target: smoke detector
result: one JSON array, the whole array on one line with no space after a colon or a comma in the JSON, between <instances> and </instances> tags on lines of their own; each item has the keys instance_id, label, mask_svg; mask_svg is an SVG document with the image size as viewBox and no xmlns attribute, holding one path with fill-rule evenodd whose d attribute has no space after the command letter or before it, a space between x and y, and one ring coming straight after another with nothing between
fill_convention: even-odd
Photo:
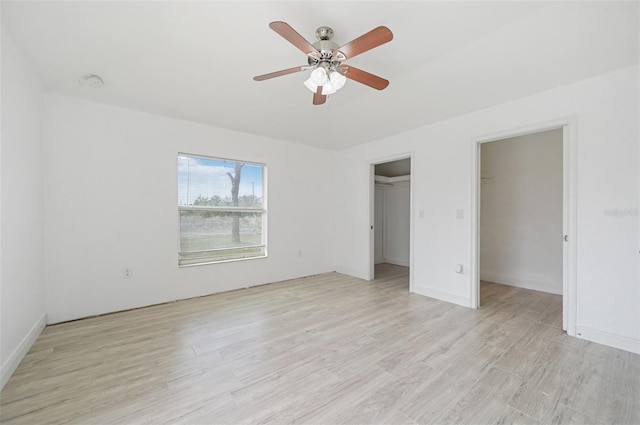
<instances>
[{"instance_id":1,"label":"smoke detector","mask_svg":"<svg viewBox=\"0 0 640 425\"><path fill-rule=\"evenodd\" d=\"M99 88L103 86L104 85L104 81L103 80L100 76L92 74L88 74L83 76L78 80L78 81L80 85L83 85L95 88Z\"/></svg>"}]
</instances>

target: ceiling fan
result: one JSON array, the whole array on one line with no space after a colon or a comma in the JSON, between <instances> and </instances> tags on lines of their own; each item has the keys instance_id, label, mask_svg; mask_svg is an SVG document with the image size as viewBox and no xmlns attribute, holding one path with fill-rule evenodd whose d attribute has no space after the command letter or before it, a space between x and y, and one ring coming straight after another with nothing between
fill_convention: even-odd
<instances>
[{"instance_id":1,"label":"ceiling fan","mask_svg":"<svg viewBox=\"0 0 640 425\"><path fill-rule=\"evenodd\" d=\"M325 104L327 95L332 94L344 86L347 78L379 90L383 90L389 85L389 81L354 67L343 62L369 50L391 41L393 37L392 33L386 26L380 26L364 34L341 47L330 39L333 37L333 30L325 26L319 27L316 31L317 42L311 44L289 25L283 21L270 22L269 27L307 55L308 64L257 76L252 79L259 81L303 71L312 70L310 77L304 84L313 92L313 105Z\"/></svg>"}]
</instances>

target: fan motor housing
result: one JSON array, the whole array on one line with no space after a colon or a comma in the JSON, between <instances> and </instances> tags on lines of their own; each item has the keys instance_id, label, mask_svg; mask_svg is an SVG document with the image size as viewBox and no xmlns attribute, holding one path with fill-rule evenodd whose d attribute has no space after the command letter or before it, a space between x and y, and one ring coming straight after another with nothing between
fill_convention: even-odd
<instances>
[{"instance_id":1,"label":"fan motor housing","mask_svg":"<svg viewBox=\"0 0 640 425\"><path fill-rule=\"evenodd\" d=\"M328 40L320 40L312 44L316 49L322 53L327 52L331 53L331 52L339 47L335 42Z\"/></svg>"}]
</instances>

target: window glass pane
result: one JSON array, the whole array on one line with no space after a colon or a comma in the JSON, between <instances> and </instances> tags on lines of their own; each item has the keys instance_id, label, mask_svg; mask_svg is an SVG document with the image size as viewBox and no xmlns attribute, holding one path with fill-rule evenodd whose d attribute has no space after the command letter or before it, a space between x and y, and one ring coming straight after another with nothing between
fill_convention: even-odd
<instances>
[{"instance_id":1,"label":"window glass pane","mask_svg":"<svg viewBox=\"0 0 640 425\"><path fill-rule=\"evenodd\" d=\"M263 166L258 164L251 164L221 159L197 157L185 155L178 155L178 205L185 206L235 206L255 208L263 208Z\"/></svg>"},{"instance_id":2,"label":"window glass pane","mask_svg":"<svg viewBox=\"0 0 640 425\"><path fill-rule=\"evenodd\" d=\"M181 252L198 251L255 245L262 245L262 212L229 212L207 211L180 211Z\"/></svg>"},{"instance_id":3,"label":"window glass pane","mask_svg":"<svg viewBox=\"0 0 640 425\"><path fill-rule=\"evenodd\" d=\"M218 261L266 256L266 246L263 227L265 221L264 182L264 165L230 160L178 154L178 206L180 217L180 242L179 265L196 264ZM184 207L198 207L198 210L189 210Z\"/></svg>"}]
</instances>

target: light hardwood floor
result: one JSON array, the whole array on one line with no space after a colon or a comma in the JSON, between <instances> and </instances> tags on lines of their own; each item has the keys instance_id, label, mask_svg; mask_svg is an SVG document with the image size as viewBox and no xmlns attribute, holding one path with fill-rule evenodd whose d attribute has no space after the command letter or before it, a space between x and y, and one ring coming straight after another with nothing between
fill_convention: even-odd
<instances>
[{"instance_id":1,"label":"light hardwood floor","mask_svg":"<svg viewBox=\"0 0 640 425\"><path fill-rule=\"evenodd\" d=\"M565 336L561 329L561 297L489 283L482 284L482 309L472 310L408 293L407 268L381 264L372 283L332 273L46 327L0 395L0 421L4 424L137 424L184 423L188 424L285 423L335 424L564 423L640 424L640 356Z\"/></svg>"}]
</instances>

